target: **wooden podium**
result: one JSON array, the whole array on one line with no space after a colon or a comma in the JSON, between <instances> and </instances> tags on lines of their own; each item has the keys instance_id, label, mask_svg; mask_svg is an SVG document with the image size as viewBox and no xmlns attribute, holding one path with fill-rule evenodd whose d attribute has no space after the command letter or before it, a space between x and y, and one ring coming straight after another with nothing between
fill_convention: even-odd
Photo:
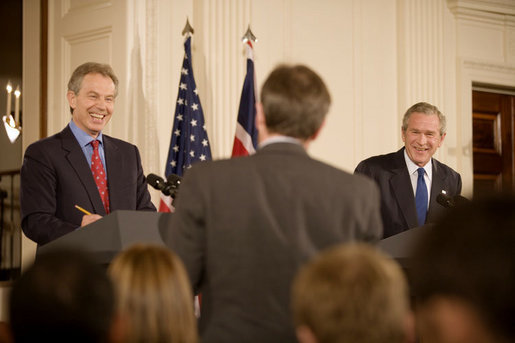
<instances>
[{"instance_id":1,"label":"wooden podium","mask_svg":"<svg viewBox=\"0 0 515 343\"><path fill-rule=\"evenodd\" d=\"M382 240L378 244L378 248L396 260L405 270L409 270L413 263L412 254L418 243L432 228L433 224L425 224L427 225L410 229Z\"/></svg>"}]
</instances>

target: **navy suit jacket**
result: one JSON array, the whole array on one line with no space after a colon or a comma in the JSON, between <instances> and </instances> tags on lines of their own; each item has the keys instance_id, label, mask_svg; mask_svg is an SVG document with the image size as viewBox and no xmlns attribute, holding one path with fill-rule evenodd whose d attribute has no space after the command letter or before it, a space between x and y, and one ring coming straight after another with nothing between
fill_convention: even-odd
<instances>
[{"instance_id":1,"label":"navy suit jacket","mask_svg":"<svg viewBox=\"0 0 515 343\"><path fill-rule=\"evenodd\" d=\"M41 245L49 242L80 227L83 214L73 206L78 205L92 213L105 215L105 211L89 165L80 146L70 128L66 126L61 132L31 144L26 150L21 171L21 184L20 197L22 221L22 228L27 237ZM141 163L139 152L136 146L118 139L103 135L103 140L107 172L111 211L120 210L143 210L156 211L151 201Z\"/></svg>"},{"instance_id":2,"label":"navy suit jacket","mask_svg":"<svg viewBox=\"0 0 515 343\"><path fill-rule=\"evenodd\" d=\"M374 179L380 188L381 196L381 212L385 238L418 226L417 215L413 190L404 156L404 147L398 151L389 154L371 157L359 163L354 173L364 174ZM434 222L445 211L444 207L436 202L436 198L444 189L450 197L461 194L462 185L461 176L451 168L433 158L432 163L432 179L430 201L425 224Z\"/></svg>"},{"instance_id":3,"label":"navy suit jacket","mask_svg":"<svg viewBox=\"0 0 515 343\"><path fill-rule=\"evenodd\" d=\"M177 206L169 224L162 227L163 241L182 258L195 291L203 293L199 328L203 342L296 342L289 304L291 283L299 267L323 249L336 244L353 241L377 242L383 235L380 214L379 191L374 183L365 177L352 175L310 158L302 146L289 143L274 143L261 148L252 156L212 162L198 163L186 172L177 201Z\"/></svg>"}]
</instances>

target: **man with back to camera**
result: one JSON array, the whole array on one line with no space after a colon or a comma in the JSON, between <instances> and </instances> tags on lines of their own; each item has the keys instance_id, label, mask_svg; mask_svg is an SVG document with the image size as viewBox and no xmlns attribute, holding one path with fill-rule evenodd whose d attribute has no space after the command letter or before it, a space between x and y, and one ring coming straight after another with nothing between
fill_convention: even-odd
<instances>
[{"instance_id":1,"label":"man with back to camera","mask_svg":"<svg viewBox=\"0 0 515 343\"><path fill-rule=\"evenodd\" d=\"M69 80L67 98L72 116L70 123L59 133L31 144L26 150L21 171L21 185L20 198L22 217L22 227L25 234L39 245L45 244L80 227L91 223L116 210L141 210L156 211L151 201L141 164L139 152L135 145L102 134L102 130L109 121L114 111L114 104L118 89L118 80L110 66L106 64L88 62L77 67ZM91 214L84 214L74 206L79 205Z\"/></svg>"},{"instance_id":2,"label":"man with back to camera","mask_svg":"<svg viewBox=\"0 0 515 343\"><path fill-rule=\"evenodd\" d=\"M177 203L175 214L160 228L166 245L176 252L184 262L195 292L202 294L199 330L203 342L296 342L289 306L289 298L291 282L298 268L322 249L335 244L350 241L378 241L382 234L379 207L379 194L376 184L364 177L352 175L311 158L307 154L306 149L319 133L330 105L330 95L322 79L305 65L278 66L269 76L263 86L261 94L262 102L256 105L257 112L256 123L259 133L259 149L253 156L196 164L185 173Z\"/></svg>"},{"instance_id":3,"label":"man with back to camera","mask_svg":"<svg viewBox=\"0 0 515 343\"><path fill-rule=\"evenodd\" d=\"M389 154L371 157L359 163L355 170L355 174L364 174L374 179L380 188L381 196L381 209L384 232L384 238L400 233L409 229L433 222L443 213L444 207L436 202L437 196L445 190L447 196L453 197L459 195L462 187L461 176L451 168L433 158L434 153L442 144L446 135L446 119L436 106L423 102L419 102L408 109L404 115L402 125L402 139L405 146L398 151Z\"/></svg>"}]
</instances>

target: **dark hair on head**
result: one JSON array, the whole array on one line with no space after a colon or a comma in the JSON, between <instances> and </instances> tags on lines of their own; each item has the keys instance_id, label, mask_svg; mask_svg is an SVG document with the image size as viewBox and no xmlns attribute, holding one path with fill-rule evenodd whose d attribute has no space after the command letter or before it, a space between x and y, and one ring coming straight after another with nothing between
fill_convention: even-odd
<instances>
[{"instance_id":1,"label":"dark hair on head","mask_svg":"<svg viewBox=\"0 0 515 343\"><path fill-rule=\"evenodd\" d=\"M32 266L14 283L9 302L10 322L15 342L103 342L107 341L114 314L114 293L112 285L103 267L92 262L87 255L80 252L69 250L59 250L40 255Z\"/></svg>"},{"instance_id":2,"label":"dark hair on head","mask_svg":"<svg viewBox=\"0 0 515 343\"><path fill-rule=\"evenodd\" d=\"M262 87L261 96L267 129L271 132L306 140L313 136L321 126L331 104L331 97L325 84L318 74L306 66L302 65L289 66L285 65L280 65L272 71Z\"/></svg>"},{"instance_id":3,"label":"dark hair on head","mask_svg":"<svg viewBox=\"0 0 515 343\"><path fill-rule=\"evenodd\" d=\"M94 62L86 62L77 67L72 74L68 83L68 91L71 91L77 95L80 91L84 77L88 74L99 74L105 77L109 77L113 82L115 86L115 97L118 93L118 85L119 81L110 65ZM70 106L70 112L73 113L73 110Z\"/></svg>"},{"instance_id":4,"label":"dark hair on head","mask_svg":"<svg viewBox=\"0 0 515 343\"><path fill-rule=\"evenodd\" d=\"M500 194L463 204L453 209L422 237L418 245L414 250L414 266L410 269L413 289L417 298L422 304L436 297L450 297L464 301L474 309L490 332L509 341L515 341L515 327L512 322L515 317L515 299L513 292L515 285L515 195Z\"/></svg>"}]
</instances>

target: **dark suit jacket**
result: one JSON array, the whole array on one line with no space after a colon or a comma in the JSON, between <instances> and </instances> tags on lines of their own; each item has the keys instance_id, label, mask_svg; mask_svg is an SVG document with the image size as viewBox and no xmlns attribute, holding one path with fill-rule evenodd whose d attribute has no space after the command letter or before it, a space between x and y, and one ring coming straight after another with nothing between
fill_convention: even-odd
<instances>
[{"instance_id":1,"label":"dark suit jacket","mask_svg":"<svg viewBox=\"0 0 515 343\"><path fill-rule=\"evenodd\" d=\"M201 316L199 326L203 342L296 342L292 324L289 303L291 282L299 267L322 249L342 242L357 241L376 242L382 235L379 207L379 194L376 184L364 177L352 175L310 158L301 145L286 143L276 143L265 147L252 156L197 164L186 173L177 198L177 206L169 224L162 227L165 243L182 258L195 290L202 293Z\"/></svg>"},{"instance_id":2,"label":"dark suit jacket","mask_svg":"<svg viewBox=\"0 0 515 343\"><path fill-rule=\"evenodd\" d=\"M384 229L384 238L388 237L418 226L414 194L404 156L404 148L394 153L372 157L360 162L354 172L366 175L374 179L380 188L381 196L381 210ZM446 209L436 202L436 197L444 190L451 196L460 195L462 187L461 176L452 169L433 158L432 163L432 179L430 201L425 224L434 222Z\"/></svg>"},{"instance_id":3,"label":"dark suit jacket","mask_svg":"<svg viewBox=\"0 0 515 343\"><path fill-rule=\"evenodd\" d=\"M78 205L93 213L105 215L105 211L89 165L79 144L68 126L59 133L31 144L26 150L21 171L21 186L20 197L23 232L31 239L41 245L51 241L78 228L84 214L73 207ZM137 147L124 141L103 135L104 148L107 170L111 211L120 210L143 210L156 211L151 202Z\"/></svg>"}]
</instances>

